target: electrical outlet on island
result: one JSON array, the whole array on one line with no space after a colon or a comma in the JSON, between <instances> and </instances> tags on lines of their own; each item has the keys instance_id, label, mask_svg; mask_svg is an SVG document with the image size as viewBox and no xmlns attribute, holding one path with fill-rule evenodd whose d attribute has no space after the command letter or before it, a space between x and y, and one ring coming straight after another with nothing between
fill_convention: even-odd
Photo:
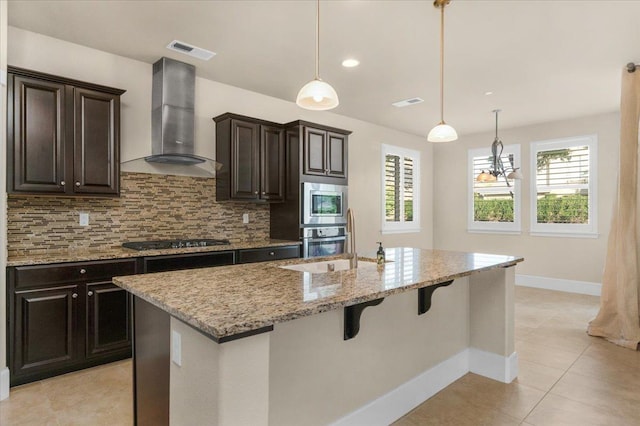
<instances>
[{"instance_id":1,"label":"electrical outlet on island","mask_svg":"<svg viewBox=\"0 0 640 426\"><path fill-rule=\"evenodd\" d=\"M243 224L248 224L249 222L249 215L248 213L244 213L242 216Z\"/></svg>"}]
</instances>

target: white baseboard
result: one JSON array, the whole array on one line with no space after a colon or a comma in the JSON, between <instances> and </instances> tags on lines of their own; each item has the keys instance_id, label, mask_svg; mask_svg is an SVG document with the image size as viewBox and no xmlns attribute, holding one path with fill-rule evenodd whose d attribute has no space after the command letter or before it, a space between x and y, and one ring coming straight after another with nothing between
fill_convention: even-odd
<instances>
[{"instance_id":1,"label":"white baseboard","mask_svg":"<svg viewBox=\"0 0 640 426\"><path fill-rule=\"evenodd\" d=\"M597 296L601 296L601 284L599 283L554 278L537 276L516 274L515 281L517 286L521 286L545 289L559 291Z\"/></svg>"},{"instance_id":2,"label":"white baseboard","mask_svg":"<svg viewBox=\"0 0 640 426\"><path fill-rule=\"evenodd\" d=\"M504 357L496 354L483 351L473 348L469 348L469 371L473 373L505 383L510 383L518 376L518 357L516 352L512 353L509 357Z\"/></svg>"},{"instance_id":3,"label":"white baseboard","mask_svg":"<svg viewBox=\"0 0 640 426\"><path fill-rule=\"evenodd\" d=\"M354 425L371 426L379 425L384 426L390 424L447 386L466 374L469 370L469 353L466 349L426 371L395 389L333 423L334 426L350 426Z\"/></svg>"},{"instance_id":4,"label":"white baseboard","mask_svg":"<svg viewBox=\"0 0 640 426\"><path fill-rule=\"evenodd\" d=\"M516 378L518 370L518 358L515 352L510 357L504 357L472 348L468 348L456 354L412 379L386 394L333 423L332 426L384 426L392 423L467 373L472 372L508 384Z\"/></svg>"},{"instance_id":5,"label":"white baseboard","mask_svg":"<svg viewBox=\"0 0 640 426\"><path fill-rule=\"evenodd\" d=\"M0 401L1 401L9 397L10 380L10 376L9 369L6 367L0 370Z\"/></svg>"}]
</instances>

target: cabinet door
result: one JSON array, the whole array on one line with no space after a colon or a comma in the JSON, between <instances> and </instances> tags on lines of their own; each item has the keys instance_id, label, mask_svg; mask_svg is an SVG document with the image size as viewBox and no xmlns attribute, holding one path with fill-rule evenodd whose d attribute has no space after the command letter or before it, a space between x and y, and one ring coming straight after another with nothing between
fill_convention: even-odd
<instances>
[{"instance_id":1,"label":"cabinet door","mask_svg":"<svg viewBox=\"0 0 640 426\"><path fill-rule=\"evenodd\" d=\"M87 309L86 330L86 358L89 359L118 352L126 352L131 350L130 299L127 291L108 282L90 283L86 285L86 305Z\"/></svg>"},{"instance_id":2,"label":"cabinet door","mask_svg":"<svg viewBox=\"0 0 640 426\"><path fill-rule=\"evenodd\" d=\"M285 157L284 130L281 128L262 125L261 130L260 155L260 199L273 201L284 200L284 185L285 181L284 176Z\"/></svg>"},{"instance_id":3,"label":"cabinet door","mask_svg":"<svg viewBox=\"0 0 640 426\"><path fill-rule=\"evenodd\" d=\"M305 127L304 134L304 149L303 174L310 175L325 176L327 171L326 153L327 149L327 133L326 131Z\"/></svg>"},{"instance_id":4,"label":"cabinet door","mask_svg":"<svg viewBox=\"0 0 640 426\"><path fill-rule=\"evenodd\" d=\"M347 174L347 136L342 134L334 133L328 133L328 153L327 157L328 165L328 176L335 177L346 178Z\"/></svg>"},{"instance_id":5,"label":"cabinet door","mask_svg":"<svg viewBox=\"0 0 640 426\"><path fill-rule=\"evenodd\" d=\"M80 88L74 88L74 113L75 117L74 142L74 169L73 192L78 193L109 194L117 195L119 191L119 96Z\"/></svg>"},{"instance_id":6,"label":"cabinet door","mask_svg":"<svg viewBox=\"0 0 640 426\"><path fill-rule=\"evenodd\" d=\"M79 301L77 284L49 289L15 292L15 328L13 346L14 353L12 369L12 375L16 376L63 368L76 362L79 357L78 325Z\"/></svg>"},{"instance_id":7,"label":"cabinet door","mask_svg":"<svg viewBox=\"0 0 640 426\"><path fill-rule=\"evenodd\" d=\"M9 192L65 193L65 115L66 85L14 75L9 75L14 84L9 84L9 99L13 98L13 105L8 112L8 136L9 156L7 160L9 167Z\"/></svg>"},{"instance_id":8,"label":"cabinet door","mask_svg":"<svg viewBox=\"0 0 640 426\"><path fill-rule=\"evenodd\" d=\"M231 125L231 187L230 198L235 199L258 199L259 191L258 179L259 177L259 124L233 119Z\"/></svg>"}]
</instances>

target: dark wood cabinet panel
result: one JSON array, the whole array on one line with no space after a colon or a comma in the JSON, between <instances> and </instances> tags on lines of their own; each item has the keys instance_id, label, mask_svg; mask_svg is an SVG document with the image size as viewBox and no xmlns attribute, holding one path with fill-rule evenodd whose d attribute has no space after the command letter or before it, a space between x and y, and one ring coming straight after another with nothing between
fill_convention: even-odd
<instances>
[{"instance_id":1,"label":"dark wood cabinet panel","mask_svg":"<svg viewBox=\"0 0 640 426\"><path fill-rule=\"evenodd\" d=\"M234 119L231 122L231 151L232 155L230 167L231 167L231 198L238 199L258 199L259 184L258 182L259 174L258 166L259 156L259 125L254 123Z\"/></svg>"},{"instance_id":2,"label":"dark wood cabinet panel","mask_svg":"<svg viewBox=\"0 0 640 426\"><path fill-rule=\"evenodd\" d=\"M115 161L119 156L119 135L116 130L119 126L119 96L81 88L75 88L74 93L75 130L74 141L74 192L82 193L119 194L119 161Z\"/></svg>"},{"instance_id":3,"label":"dark wood cabinet panel","mask_svg":"<svg viewBox=\"0 0 640 426\"><path fill-rule=\"evenodd\" d=\"M303 174L310 175L325 176L328 170L327 165L326 150L327 152L327 131L306 127L304 128L304 146L303 150L304 154L303 169Z\"/></svg>"},{"instance_id":4,"label":"dark wood cabinet panel","mask_svg":"<svg viewBox=\"0 0 640 426\"><path fill-rule=\"evenodd\" d=\"M332 177L345 178L346 180L347 174L348 155L347 146L347 136L343 134L328 132L328 142L327 161L328 165L327 170L327 174Z\"/></svg>"},{"instance_id":5,"label":"dark wood cabinet panel","mask_svg":"<svg viewBox=\"0 0 640 426\"><path fill-rule=\"evenodd\" d=\"M7 173L9 193L113 196L119 193L119 167L120 97L125 91L9 66L8 81L8 161Z\"/></svg>"},{"instance_id":6,"label":"dark wood cabinet panel","mask_svg":"<svg viewBox=\"0 0 640 426\"><path fill-rule=\"evenodd\" d=\"M12 364L12 376L23 374L30 374L67 366L76 362L78 358L78 293L79 289L77 285L49 289L15 292L15 332L13 340L14 355Z\"/></svg>"},{"instance_id":7,"label":"dark wood cabinet panel","mask_svg":"<svg viewBox=\"0 0 640 426\"><path fill-rule=\"evenodd\" d=\"M90 358L102 355L106 352L122 351L126 353L131 351L130 297L127 291L109 282L91 283L86 286L87 327L86 332L86 357Z\"/></svg>"},{"instance_id":8,"label":"dark wood cabinet panel","mask_svg":"<svg viewBox=\"0 0 640 426\"><path fill-rule=\"evenodd\" d=\"M13 99L13 103L9 105L8 128L8 158L9 174L8 179L10 190L22 192L65 193L65 187L65 147L64 143L66 118L65 113L66 85L27 77L15 76L9 74L9 99Z\"/></svg>"},{"instance_id":9,"label":"dark wood cabinet panel","mask_svg":"<svg viewBox=\"0 0 640 426\"><path fill-rule=\"evenodd\" d=\"M285 150L284 129L280 127L261 125L260 152L260 183L261 191L260 198L271 201L281 201L284 199L285 169Z\"/></svg>"},{"instance_id":10,"label":"dark wood cabinet panel","mask_svg":"<svg viewBox=\"0 0 640 426\"><path fill-rule=\"evenodd\" d=\"M188 254L166 255L147 257L143 258L143 273L147 273L168 271L209 267L217 266L230 265L234 264L235 258L235 251L222 251L220 252L192 253Z\"/></svg>"},{"instance_id":11,"label":"dark wood cabinet panel","mask_svg":"<svg viewBox=\"0 0 640 426\"><path fill-rule=\"evenodd\" d=\"M300 245L294 245L292 246L270 247L254 249L244 249L238 250L238 263L248 263L268 261L279 260L283 259L296 258L300 257Z\"/></svg>"},{"instance_id":12,"label":"dark wood cabinet panel","mask_svg":"<svg viewBox=\"0 0 640 426\"><path fill-rule=\"evenodd\" d=\"M284 128L278 124L230 113L213 118L216 123L216 160L222 165L216 176L216 201L237 200L279 202L284 200L285 158Z\"/></svg>"}]
</instances>

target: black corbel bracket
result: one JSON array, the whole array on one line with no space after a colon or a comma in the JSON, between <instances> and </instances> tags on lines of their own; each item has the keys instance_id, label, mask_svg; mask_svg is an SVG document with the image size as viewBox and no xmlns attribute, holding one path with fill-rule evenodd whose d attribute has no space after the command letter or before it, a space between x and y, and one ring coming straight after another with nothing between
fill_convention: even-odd
<instances>
[{"instance_id":1,"label":"black corbel bracket","mask_svg":"<svg viewBox=\"0 0 640 426\"><path fill-rule=\"evenodd\" d=\"M454 281L452 280L448 281L425 287L423 287L418 289L418 315L421 315L427 312L431 308L432 298L433 293L436 289L450 285Z\"/></svg>"},{"instance_id":2,"label":"black corbel bracket","mask_svg":"<svg viewBox=\"0 0 640 426\"><path fill-rule=\"evenodd\" d=\"M360 318L363 311L366 307L379 305L385 298L381 298L350 306L344 307L344 340L348 340L354 337L358 334L360 327Z\"/></svg>"}]
</instances>

